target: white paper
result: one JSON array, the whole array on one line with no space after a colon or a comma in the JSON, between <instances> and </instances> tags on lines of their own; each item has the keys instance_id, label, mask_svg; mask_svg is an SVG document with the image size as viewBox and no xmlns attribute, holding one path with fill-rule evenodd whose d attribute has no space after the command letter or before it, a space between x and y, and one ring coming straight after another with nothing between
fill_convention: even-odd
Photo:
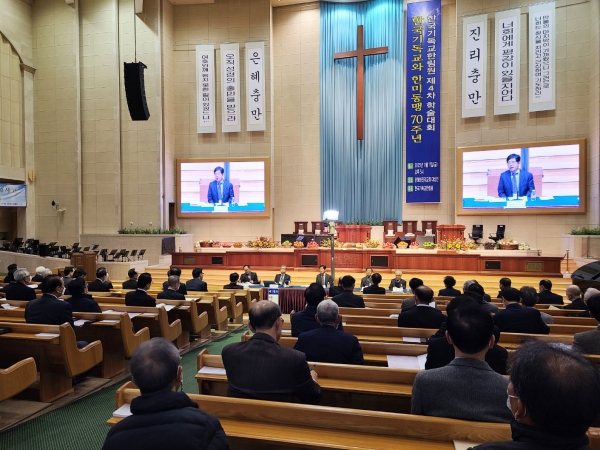
<instances>
[{"instance_id":1,"label":"white paper","mask_svg":"<svg viewBox=\"0 0 600 450\"><path fill-rule=\"evenodd\" d=\"M215 82L214 67L214 45L196 45L196 82L197 104L197 133L216 133L216 128L215 88L214 87Z\"/></svg>"},{"instance_id":2,"label":"white paper","mask_svg":"<svg viewBox=\"0 0 600 450\"><path fill-rule=\"evenodd\" d=\"M128 315L130 319L140 315L140 313L128 313Z\"/></svg>"},{"instance_id":3,"label":"white paper","mask_svg":"<svg viewBox=\"0 0 600 450\"><path fill-rule=\"evenodd\" d=\"M194 298L186 297L185 299L188 301L196 301L200 299L198 298Z\"/></svg>"},{"instance_id":4,"label":"white paper","mask_svg":"<svg viewBox=\"0 0 600 450\"><path fill-rule=\"evenodd\" d=\"M221 68L222 112L222 132L237 132L241 131L241 120L240 115L241 111L240 102L240 78L241 74L239 56L239 43L232 44L221 44L220 49Z\"/></svg>"},{"instance_id":5,"label":"white paper","mask_svg":"<svg viewBox=\"0 0 600 450\"><path fill-rule=\"evenodd\" d=\"M495 62L494 103L494 115L519 113L520 69L520 8L495 13Z\"/></svg>"},{"instance_id":6,"label":"white paper","mask_svg":"<svg viewBox=\"0 0 600 450\"><path fill-rule=\"evenodd\" d=\"M282 329L282 334L291 335L291 330L284 329L283 331Z\"/></svg>"},{"instance_id":7,"label":"white paper","mask_svg":"<svg viewBox=\"0 0 600 450\"><path fill-rule=\"evenodd\" d=\"M61 334L51 333L38 333L34 335L37 337L59 337L60 335Z\"/></svg>"},{"instance_id":8,"label":"white paper","mask_svg":"<svg viewBox=\"0 0 600 450\"><path fill-rule=\"evenodd\" d=\"M74 326L77 327L81 327L85 324L89 322L90 321L83 319L78 320L74 321Z\"/></svg>"},{"instance_id":9,"label":"white paper","mask_svg":"<svg viewBox=\"0 0 600 450\"><path fill-rule=\"evenodd\" d=\"M487 14L477 16L467 17L463 19L463 63L462 86L462 118L486 116L486 74L487 66L486 62L487 58Z\"/></svg>"},{"instance_id":10,"label":"white paper","mask_svg":"<svg viewBox=\"0 0 600 450\"><path fill-rule=\"evenodd\" d=\"M393 287L392 290L393 293L403 293L404 291L404 289L400 287Z\"/></svg>"},{"instance_id":11,"label":"white paper","mask_svg":"<svg viewBox=\"0 0 600 450\"><path fill-rule=\"evenodd\" d=\"M204 366L197 372L202 374L221 375L226 375L226 371L225 368L213 367L208 366Z\"/></svg>"},{"instance_id":12,"label":"white paper","mask_svg":"<svg viewBox=\"0 0 600 450\"><path fill-rule=\"evenodd\" d=\"M9 310L14 309L18 309L18 306L14 306L6 303L2 303L4 304L1 304L2 308Z\"/></svg>"},{"instance_id":13,"label":"white paper","mask_svg":"<svg viewBox=\"0 0 600 450\"><path fill-rule=\"evenodd\" d=\"M107 319L99 321L99 323L118 323L121 321L117 320L110 319Z\"/></svg>"},{"instance_id":14,"label":"white paper","mask_svg":"<svg viewBox=\"0 0 600 450\"><path fill-rule=\"evenodd\" d=\"M26 285L30 288L34 289L38 288L39 285L37 284L28 284L30 285Z\"/></svg>"},{"instance_id":15,"label":"white paper","mask_svg":"<svg viewBox=\"0 0 600 450\"><path fill-rule=\"evenodd\" d=\"M392 314L388 317L392 318L396 318L396 320L399 316L399 314Z\"/></svg>"},{"instance_id":16,"label":"white paper","mask_svg":"<svg viewBox=\"0 0 600 450\"><path fill-rule=\"evenodd\" d=\"M455 450L468 450L475 447L482 444L478 443L466 441L453 440Z\"/></svg>"},{"instance_id":17,"label":"white paper","mask_svg":"<svg viewBox=\"0 0 600 450\"><path fill-rule=\"evenodd\" d=\"M266 130L265 85L265 78L266 74L264 60L264 42L247 42L245 46L246 56L246 94L247 116L247 131L262 131Z\"/></svg>"},{"instance_id":18,"label":"white paper","mask_svg":"<svg viewBox=\"0 0 600 450\"><path fill-rule=\"evenodd\" d=\"M163 303L160 303L155 306L159 307L163 307L167 312L171 310L176 307L173 305L167 305Z\"/></svg>"},{"instance_id":19,"label":"white paper","mask_svg":"<svg viewBox=\"0 0 600 450\"><path fill-rule=\"evenodd\" d=\"M410 369L419 370L424 370L427 357L426 353L418 356L394 355L387 355L388 368Z\"/></svg>"},{"instance_id":20,"label":"white paper","mask_svg":"<svg viewBox=\"0 0 600 450\"><path fill-rule=\"evenodd\" d=\"M421 338L413 337L404 337L402 338L403 342L416 343L421 343Z\"/></svg>"},{"instance_id":21,"label":"white paper","mask_svg":"<svg viewBox=\"0 0 600 450\"><path fill-rule=\"evenodd\" d=\"M130 404L126 403L113 412L113 417L125 418L133 414L131 413L130 408Z\"/></svg>"}]
</instances>

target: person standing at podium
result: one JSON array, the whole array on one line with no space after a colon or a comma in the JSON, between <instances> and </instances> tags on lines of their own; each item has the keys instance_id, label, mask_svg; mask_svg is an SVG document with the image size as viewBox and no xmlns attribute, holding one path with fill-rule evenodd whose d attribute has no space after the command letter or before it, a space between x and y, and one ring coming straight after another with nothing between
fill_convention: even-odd
<instances>
[{"instance_id":1,"label":"person standing at podium","mask_svg":"<svg viewBox=\"0 0 600 450\"><path fill-rule=\"evenodd\" d=\"M224 179L224 169L218 165L214 170L214 176L215 180L210 183L207 196L208 203L216 204L231 203L235 203L233 185L228 181Z\"/></svg>"},{"instance_id":2,"label":"person standing at podium","mask_svg":"<svg viewBox=\"0 0 600 450\"><path fill-rule=\"evenodd\" d=\"M525 197L529 197L535 189L534 180L532 174L520 168L520 163L521 159L520 155L515 154L511 154L506 158L508 170L502 173L498 185L498 196L507 198L516 197L514 198Z\"/></svg>"}]
</instances>

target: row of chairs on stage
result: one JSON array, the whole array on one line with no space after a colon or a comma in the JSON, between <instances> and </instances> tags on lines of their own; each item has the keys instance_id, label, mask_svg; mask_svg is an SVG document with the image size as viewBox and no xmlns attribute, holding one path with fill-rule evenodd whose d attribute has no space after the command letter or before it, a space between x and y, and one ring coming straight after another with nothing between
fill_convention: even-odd
<instances>
[{"instance_id":1,"label":"row of chairs on stage","mask_svg":"<svg viewBox=\"0 0 600 450\"><path fill-rule=\"evenodd\" d=\"M483 225L473 225L472 232L468 234L469 238L476 242L480 239L483 239L484 234L483 233ZM499 240L504 239L506 226L504 225L497 225L497 229L495 234L490 234L488 238L493 241L497 243Z\"/></svg>"}]
</instances>

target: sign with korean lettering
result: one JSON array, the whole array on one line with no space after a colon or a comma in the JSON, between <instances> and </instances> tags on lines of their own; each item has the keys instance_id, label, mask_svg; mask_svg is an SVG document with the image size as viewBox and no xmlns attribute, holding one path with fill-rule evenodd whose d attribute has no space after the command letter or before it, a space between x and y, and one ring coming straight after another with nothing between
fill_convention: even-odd
<instances>
[{"instance_id":1,"label":"sign with korean lettering","mask_svg":"<svg viewBox=\"0 0 600 450\"><path fill-rule=\"evenodd\" d=\"M494 91L494 115L519 113L520 69L520 9L510 10L496 13L495 18L495 68Z\"/></svg>"},{"instance_id":2,"label":"sign with korean lettering","mask_svg":"<svg viewBox=\"0 0 600 450\"><path fill-rule=\"evenodd\" d=\"M241 131L241 126L240 87L240 75L241 77L239 58L239 43L233 44L221 44L220 48L221 68L222 109L222 132L237 132Z\"/></svg>"},{"instance_id":3,"label":"sign with korean lettering","mask_svg":"<svg viewBox=\"0 0 600 450\"><path fill-rule=\"evenodd\" d=\"M246 42L246 88L247 122L247 131L261 131L266 130L265 91L265 74L264 51L264 42Z\"/></svg>"},{"instance_id":4,"label":"sign with korean lettering","mask_svg":"<svg viewBox=\"0 0 600 450\"><path fill-rule=\"evenodd\" d=\"M214 45L196 45L196 81L197 103L197 133L216 133L216 128L215 89L214 86L215 82L214 57Z\"/></svg>"},{"instance_id":5,"label":"sign with korean lettering","mask_svg":"<svg viewBox=\"0 0 600 450\"><path fill-rule=\"evenodd\" d=\"M26 185L0 184L0 207L27 207L26 194Z\"/></svg>"},{"instance_id":6,"label":"sign with korean lettering","mask_svg":"<svg viewBox=\"0 0 600 450\"><path fill-rule=\"evenodd\" d=\"M462 83L462 118L486 116L486 82L487 38L487 14L480 15L468 17L463 19L463 60Z\"/></svg>"},{"instance_id":7,"label":"sign with korean lettering","mask_svg":"<svg viewBox=\"0 0 600 450\"><path fill-rule=\"evenodd\" d=\"M555 2L534 5L529 7L529 112L535 111L552 110L556 108L556 73L555 54L556 50L555 17Z\"/></svg>"},{"instance_id":8,"label":"sign with korean lettering","mask_svg":"<svg viewBox=\"0 0 600 450\"><path fill-rule=\"evenodd\" d=\"M408 3L407 8L406 53L406 162L406 203L440 202L440 118L441 98L440 93L441 71L441 0L431 0L422 2Z\"/></svg>"}]
</instances>

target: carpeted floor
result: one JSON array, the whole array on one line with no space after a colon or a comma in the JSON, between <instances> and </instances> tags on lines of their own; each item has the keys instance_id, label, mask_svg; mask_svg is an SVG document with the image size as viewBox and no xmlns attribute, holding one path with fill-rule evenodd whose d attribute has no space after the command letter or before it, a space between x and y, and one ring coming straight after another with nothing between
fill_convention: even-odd
<instances>
[{"instance_id":1,"label":"carpeted floor","mask_svg":"<svg viewBox=\"0 0 600 450\"><path fill-rule=\"evenodd\" d=\"M0 450L64 450L68 449L87 450L97 450L102 447L108 428L105 423L115 409L115 391L124 383L120 383L104 389L94 394L50 412L0 434ZM182 361L184 385L184 391L188 393L198 393L198 388L195 380L196 368L196 359L199 349L183 356ZM217 342L209 343L206 347L211 354L220 354L223 347L231 342L239 342L242 334L247 328L242 329Z\"/></svg>"}]
</instances>

